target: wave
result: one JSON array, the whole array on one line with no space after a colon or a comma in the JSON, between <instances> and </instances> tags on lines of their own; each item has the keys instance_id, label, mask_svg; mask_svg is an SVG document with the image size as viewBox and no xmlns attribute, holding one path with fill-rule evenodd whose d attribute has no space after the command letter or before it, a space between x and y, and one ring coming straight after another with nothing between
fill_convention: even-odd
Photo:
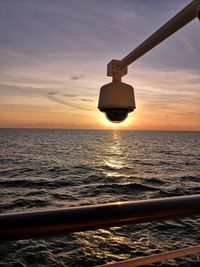
<instances>
[{"instance_id":1,"label":"wave","mask_svg":"<svg viewBox=\"0 0 200 267\"><path fill-rule=\"evenodd\" d=\"M45 188L56 188L66 186L71 186L75 183L74 181L69 179L55 180L39 179L31 180L33 179L13 179L11 180L6 180L0 181L0 186L3 187L10 187L19 188L17 187L26 188L35 188L37 189L42 187Z\"/></svg>"},{"instance_id":2,"label":"wave","mask_svg":"<svg viewBox=\"0 0 200 267\"><path fill-rule=\"evenodd\" d=\"M50 205L50 201L37 198L37 199L28 198L24 197L25 198L18 198L9 203L0 204L0 208L1 212L13 210L17 210L15 209L21 210L22 208L25 209L37 208L48 207Z\"/></svg>"}]
</instances>

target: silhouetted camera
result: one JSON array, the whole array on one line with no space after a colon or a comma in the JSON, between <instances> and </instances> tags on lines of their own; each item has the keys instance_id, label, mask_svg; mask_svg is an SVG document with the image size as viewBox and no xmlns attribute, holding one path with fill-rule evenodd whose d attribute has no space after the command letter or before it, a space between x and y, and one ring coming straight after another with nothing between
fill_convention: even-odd
<instances>
[{"instance_id":1,"label":"silhouetted camera","mask_svg":"<svg viewBox=\"0 0 200 267\"><path fill-rule=\"evenodd\" d=\"M135 103L134 92L133 87L127 84L123 83L119 80L114 80L112 82L101 87L100 91L98 107L99 110L105 113L107 118L112 122L118 123L124 121L127 117L129 112L132 112L135 108Z\"/></svg>"}]
</instances>

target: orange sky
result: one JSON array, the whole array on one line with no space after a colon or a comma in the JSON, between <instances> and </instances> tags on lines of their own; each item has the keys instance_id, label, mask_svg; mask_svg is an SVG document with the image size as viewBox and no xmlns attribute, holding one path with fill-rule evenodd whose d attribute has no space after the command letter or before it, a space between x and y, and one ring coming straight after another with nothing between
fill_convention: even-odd
<instances>
[{"instance_id":1,"label":"orange sky","mask_svg":"<svg viewBox=\"0 0 200 267\"><path fill-rule=\"evenodd\" d=\"M186 4L186 0L181 3L173 1L166 2L164 6L153 0L142 4L137 1L127 1L125 6L121 0L116 7L110 3L85 1L84 6L80 0L75 3L50 2L48 9L42 3L38 7L33 0L30 5L25 2L19 7L8 2L3 5L3 26L1 34L0 51L0 127L51 128L114 129L139 130L189 130L200 131L200 72L199 49L200 45L199 34L199 21L194 21L129 67L128 75L124 77L123 81L128 83L134 87L136 100L136 110L130 114L127 120L120 124L113 124L107 121L104 115L97 110L99 90L102 85L111 81L106 75L106 65L113 58L121 59L123 57Z\"/></svg>"},{"instance_id":2,"label":"orange sky","mask_svg":"<svg viewBox=\"0 0 200 267\"><path fill-rule=\"evenodd\" d=\"M132 78L132 69L128 75L124 78L125 82L129 83L135 87L136 109L134 112L130 113L128 117L123 123L117 124L110 123L97 108L99 89L102 83L98 80L94 82L88 78L88 87L93 87L95 92L86 99L75 96L71 96L69 101L61 94L57 93L37 95L37 93L40 89L34 89L31 95L22 94L18 95L3 96L0 100L5 102L1 107L0 123L1 127L56 128L104 129L148 130L191 130L196 131L200 130L199 84L195 82L191 83L192 80L198 80L198 75L185 71L168 72L166 78L166 73L162 71L144 69L134 71L134 82ZM82 79L75 81L78 87L81 86ZM110 80L106 77L104 83ZM15 90L10 84L11 90ZM145 79L141 78L145 75Z\"/></svg>"}]
</instances>

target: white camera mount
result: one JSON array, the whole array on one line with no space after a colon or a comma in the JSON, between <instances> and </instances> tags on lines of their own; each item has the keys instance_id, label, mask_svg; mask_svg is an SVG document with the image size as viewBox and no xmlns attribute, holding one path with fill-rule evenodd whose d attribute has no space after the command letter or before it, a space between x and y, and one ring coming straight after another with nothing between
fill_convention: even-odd
<instances>
[{"instance_id":1,"label":"white camera mount","mask_svg":"<svg viewBox=\"0 0 200 267\"><path fill-rule=\"evenodd\" d=\"M98 107L100 111L105 112L110 120L114 122L118 122L123 121L118 118L124 113L124 118L127 112L132 112L135 108L135 101L133 88L129 85L121 82L121 77L127 74L127 70L128 66L163 41L194 19L196 18L200 18L200 0L194 0L184 8L171 19L155 32L148 38L131 52L121 60L115 60L115 59L108 63L107 68L107 76L114 77L112 82L101 87ZM108 116L109 111L112 116Z\"/></svg>"}]
</instances>

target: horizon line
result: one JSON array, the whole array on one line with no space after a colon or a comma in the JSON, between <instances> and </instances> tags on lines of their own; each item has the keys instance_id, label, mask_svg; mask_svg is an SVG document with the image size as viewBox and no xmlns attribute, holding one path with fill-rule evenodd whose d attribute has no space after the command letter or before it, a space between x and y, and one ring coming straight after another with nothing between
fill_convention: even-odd
<instances>
[{"instance_id":1,"label":"horizon line","mask_svg":"<svg viewBox=\"0 0 200 267\"><path fill-rule=\"evenodd\" d=\"M0 130L4 129L5 130L17 129L32 130L75 130L92 131L132 131L139 132L143 131L150 132L185 132L200 132L200 130L185 130L187 129L180 130L172 129L168 130L158 129L111 129L105 128L107 129L97 128L51 128L33 127L0 127Z\"/></svg>"}]
</instances>

